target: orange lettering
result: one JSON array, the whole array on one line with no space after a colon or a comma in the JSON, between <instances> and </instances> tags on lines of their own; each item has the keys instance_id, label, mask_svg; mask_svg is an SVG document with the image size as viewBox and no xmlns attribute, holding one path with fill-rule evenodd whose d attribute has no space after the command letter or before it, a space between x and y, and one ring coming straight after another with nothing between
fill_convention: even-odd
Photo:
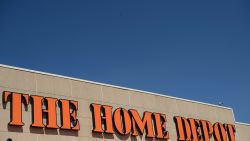
<instances>
[{"instance_id":1,"label":"orange lettering","mask_svg":"<svg viewBox=\"0 0 250 141\"><path fill-rule=\"evenodd\" d=\"M61 108L61 122L62 126L59 128L64 129L80 130L80 125L78 119L76 117L77 113L76 112L78 109L78 102L74 101L67 100L61 99L60 101L59 99L59 104ZM72 128L71 124L71 120L74 124ZM72 107L72 112L70 112L70 107Z\"/></svg>"},{"instance_id":2,"label":"orange lettering","mask_svg":"<svg viewBox=\"0 0 250 141\"><path fill-rule=\"evenodd\" d=\"M175 116L174 118L177 125L178 137L179 140L182 141L187 141L191 140L191 129L187 119L183 117ZM184 122L184 127L183 125Z\"/></svg>"},{"instance_id":3,"label":"orange lettering","mask_svg":"<svg viewBox=\"0 0 250 141\"><path fill-rule=\"evenodd\" d=\"M129 114L128 111L122 108L119 108L115 110L114 115L114 123L117 131L121 134L127 135L128 134L131 132L132 125L131 124L131 119ZM123 118L123 122L122 120Z\"/></svg>"},{"instance_id":4,"label":"orange lettering","mask_svg":"<svg viewBox=\"0 0 250 141\"><path fill-rule=\"evenodd\" d=\"M213 133L213 127L211 123L211 122L204 120L200 120L202 127L203 137L204 141L210 141L210 138Z\"/></svg>"},{"instance_id":5,"label":"orange lettering","mask_svg":"<svg viewBox=\"0 0 250 141\"><path fill-rule=\"evenodd\" d=\"M12 92L14 93L5 91L3 93L3 102L6 104L8 101L9 98L11 102L11 118L9 124L10 125L22 126L25 124L22 121L22 100L25 105L28 105L29 101L29 98L27 94L23 94Z\"/></svg>"},{"instance_id":6,"label":"orange lettering","mask_svg":"<svg viewBox=\"0 0 250 141\"><path fill-rule=\"evenodd\" d=\"M112 118L112 106L103 105L95 104L91 104L91 107L93 111L93 121L94 127L93 132L99 132L103 133L101 132L110 133L114 133L113 129ZM106 121L104 123L105 130L102 129L102 120ZM101 110L103 110L103 116L100 114L102 113Z\"/></svg>"},{"instance_id":7,"label":"orange lettering","mask_svg":"<svg viewBox=\"0 0 250 141\"><path fill-rule=\"evenodd\" d=\"M228 133L228 135L229 141L235 141L235 135L236 129L234 125L229 124L225 124L225 127Z\"/></svg>"},{"instance_id":8,"label":"orange lettering","mask_svg":"<svg viewBox=\"0 0 250 141\"><path fill-rule=\"evenodd\" d=\"M132 134L133 136L137 136L138 134L136 126L137 127L138 127L140 134L143 134L145 129L146 129L146 137L148 137L153 138L154 136L152 120L152 113L150 112L144 112L143 119L141 119L137 111L133 109L129 110L130 114L131 112L132 118L132 123L133 127Z\"/></svg>"},{"instance_id":9,"label":"orange lettering","mask_svg":"<svg viewBox=\"0 0 250 141\"><path fill-rule=\"evenodd\" d=\"M78 107L78 102L76 101L70 101L70 105L72 106L73 110L71 114L70 115L71 118L73 122L73 125L72 130L80 130L80 124L77 118L76 119Z\"/></svg>"},{"instance_id":10,"label":"orange lettering","mask_svg":"<svg viewBox=\"0 0 250 141\"><path fill-rule=\"evenodd\" d=\"M191 141L202 141L201 136L201 131L200 124L199 120L194 120L196 119L189 118L188 120L190 124L192 134L192 138L193 140Z\"/></svg>"},{"instance_id":11,"label":"orange lettering","mask_svg":"<svg viewBox=\"0 0 250 141\"><path fill-rule=\"evenodd\" d=\"M47 116L47 123L46 127L49 128L58 128L57 124L57 120L56 105L57 99L55 98L50 98L48 97L44 98L41 96L30 96L33 103L32 107L33 111L33 121L31 125L31 126L36 127L45 127L45 125L43 123L42 116L44 112ZM42 108L43 102L46 104L46 109L44 109Z\"/></svg>"},{"instance_id":12,"label":"orange lettering","mask_svg":"<svg viewBox=\"0 0 250 141\"><path fill-rule=\"evenodd\" d=\"M216 123L215 123L213 127L214 129L214 137L216 141L227 141L226 131L222 124L218 122Z\"/></svg>"},{"instance_id":13,"label":"orange lettering","mask_svg":"<svg viewBox=\"0 0 250 141\"><path fill-rule=\"evenodd\" d=\"M152 114L154 115L155 126L156 130L155 128L156 136L156 138L163 139L169 139L169 134L167 130L166 129L166 121L167 123L166 119L166 115L164 114L156 113Z\"/></svg>"}]
</instances>

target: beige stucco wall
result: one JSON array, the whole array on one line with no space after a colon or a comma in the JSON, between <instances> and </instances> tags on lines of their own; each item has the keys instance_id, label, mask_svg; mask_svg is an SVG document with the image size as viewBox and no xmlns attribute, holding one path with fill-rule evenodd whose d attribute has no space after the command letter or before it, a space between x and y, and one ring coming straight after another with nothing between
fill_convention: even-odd
<instances>
[{"instance_id":1,"label":"beige stucco wall","mask_svg":"<svg viewBox=\"0 0 250 141\"><path fill-rule=\"evenodd\" d=\"M236 136L239 140L240 141L249 141L250 137L250 124L238 123L236 123L236 127L237 131Z\"/></svg>"},{"instance_id":2,"label":"beige stucco wall","mask_svg":"<svg viewBox=\"0 0 250 141\"><path fill-rule=\"evenodd\" d=\"M12 138L15 141L54 141L58 140L63 141L95 141L99 140L112 141L128 140L129 141L136 141L145 140L150 141L153 139L145 139L145 137L123 137L119 135L101 135L92 133L92 115L89 106L92 103L106 104L115 107L113 108L122 107L128 109L137 109L142 115L144 111L158 112L166 114L168 121L167 123L170 134L170 141L176 141L176 130L173 118L175 116L182 116L192 118L208 120L212 122L218 122L234 124L233 111L229 108L225 108L189 101L168 97L150 94L129 89L118 88L105 85L91 83L84 81L73 79L65 78L44 74L15 69L1 66L0 69L0 92L5 91L10 91L51 97L75 100L79 102L78 118L80 122L81 130L78 132L57 130L53 129L42 129L30 128L31 120L31 105L29 105L27 112L23 107L23 120L25 124L22 128L14 127L9 127L8 124L10 117L10 103L7 104L7 109L3 109L2 100L0 100L1 104L0 115L0 141L4 141L8 138ZM238 132L238 141L245 141L246 136ZM246 127L237 125L240 129L236 130L239 132ZM58 120L58 124L60 125L60 120ZM241 139L242 136L245 140Z\"/></svg>"}]
</instances>

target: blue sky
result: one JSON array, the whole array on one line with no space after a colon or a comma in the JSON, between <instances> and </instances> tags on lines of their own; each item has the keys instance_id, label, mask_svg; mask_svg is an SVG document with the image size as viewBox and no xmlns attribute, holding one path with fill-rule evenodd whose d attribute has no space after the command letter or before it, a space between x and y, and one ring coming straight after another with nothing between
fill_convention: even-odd
<instances>
[{"instance_id":1,"label":"blue sky","mask_svg":"<svg viewBox=\"0 0 250 141\"><path fill-rule=\"evenodd\" d=\"M117 0L109 1L100 0L78 1L17 1L1 0L0 5L0 46L1 50L0 63L37 70L106 83L149 91L215 104L222 100L225 106L233 107L237 121L250 123L250 114L249 110L250 102L250 1L235 1L167 1L163 0L155 1L121 1Z\"/></svg>"}]
</instances>

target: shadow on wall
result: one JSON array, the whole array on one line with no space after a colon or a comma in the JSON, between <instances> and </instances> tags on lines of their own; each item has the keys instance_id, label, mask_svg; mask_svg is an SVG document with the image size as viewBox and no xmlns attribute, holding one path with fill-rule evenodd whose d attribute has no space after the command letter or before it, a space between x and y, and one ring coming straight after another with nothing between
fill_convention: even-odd
<instances>
[{"instance_id":1,"label":"shadow on wall","mask_svg":"<svg viewBox=\"0 0 250 141\"><path fill-rule=\"evenodd\" d=\"M110 134L96 133L92 132L92 136L93 138L106 139L106 140L108 139L113 140L115 135L118 139L119 137L119 140L128 140L128 138L131 138L131 141L141 141L143 139L143 135L138 136L136 137L137 136L127 135L121 135L116 133L114 134ZM166 141L166 139L162 139L150 138L145 138L145 141L164 141L162 140Z\"/></svg>"},{"instance_id":2,"label":"shadow on wall","mask_svg":"<svg viewBox=\"0 0 250 141\"><path fill-rule=\"evenodd\" d=\"M73 136L78 136L78 132L76 131L67 130L57 129L40 128L30 127L29 130L30 128L30 133L36 134L40 134L55 135ZM19 132L19 133L23 132L23 127L21 126L12 126L8 125L8 131L11 132Z\"/></svg>"}]
</instances>

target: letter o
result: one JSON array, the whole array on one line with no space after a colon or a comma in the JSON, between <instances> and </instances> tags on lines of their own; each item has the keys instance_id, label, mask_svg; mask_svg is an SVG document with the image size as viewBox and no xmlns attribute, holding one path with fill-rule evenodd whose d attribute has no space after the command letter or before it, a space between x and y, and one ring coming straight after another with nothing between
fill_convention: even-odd
<instances>
[{"instance_id":1,"label":"letter o","mask_svg":"<svg viewBox=\"0 0 250 141\"><path fill-rule=\"evenodd\" d=\"M226 131L222 124L218 122L216 123L215 123L213 127L214 129L214 137L216 141L227 141L227 138Z\"/></svg>"},{"instance_id":2,"label":"letter o","mask_svg":"<svg viewBox=\"0 0 250 141\"><path fill-rule=\"evenodd\" d=\"M125 135L129 134L131 131L132 126L131 123L131 119L129 114L127 110L122 108L119 108L115 110L114 115L114 123L115 127L118 132L119 133Z\"/></svg>"}]
</instances>

